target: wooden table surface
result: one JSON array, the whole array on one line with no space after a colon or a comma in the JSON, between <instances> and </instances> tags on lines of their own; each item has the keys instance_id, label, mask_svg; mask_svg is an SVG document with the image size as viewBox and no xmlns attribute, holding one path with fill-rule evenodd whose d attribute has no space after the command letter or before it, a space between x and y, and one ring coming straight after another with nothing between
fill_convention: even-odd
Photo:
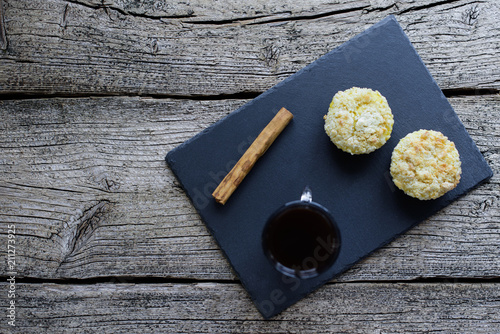
<instances>
[{"instance_id":1,"label":"wooden table surface","mask_svg":"<svg viewBox=\"0 0 500 334\"><path fill-rule=\"evenodd\" d=\"M500 2L496 0L473 1L453 0L436 1L346 0L273 1L195 0L175 3L163 0L0 0L0 205L1 333L195 333L232 332L285 333L399 333L422 332L463 333L500 333L500 94ZM493 178L271 320L263 320L164 160L167 152L311 62L390 14L394 14L493 170Z\"/></svg>"}]
</instances>

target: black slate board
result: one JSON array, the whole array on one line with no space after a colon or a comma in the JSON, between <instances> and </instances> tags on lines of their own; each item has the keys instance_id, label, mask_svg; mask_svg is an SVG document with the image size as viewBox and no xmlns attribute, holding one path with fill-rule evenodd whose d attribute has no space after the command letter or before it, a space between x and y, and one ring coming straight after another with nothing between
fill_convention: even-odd
<instances>
[{"instance_id":1,"label":"black slate board","mask_svg":"<svg viewBox=\"0 0 500 334\"><path fill-rule=\"evenodd\" d=\"M431 76L394 17L390 16L370 28L267 91L167 154L166 160L231 264L264 318L272 317L382 246L436 212L492 176L492 172L438 86ZM316 278L300 281L280 275L266 259L261 247L261 235L265 221L272 212L286 202L298 199L306 184L312 188L313 200L328 208L338 223L343 240L338 258L332 268ZM407 134L420 128L440 131L455 143L461 157L463 171L461 181L456 188L437 200L420 201L407 196L393 186L389 172L391 153L398 141ZM366 87L378 90L386 97L394 115L395 122L391 138L382 148L368 155L352 156L337 149L329 140L323 129L323 118L335 92L353 87ZM282 106L295 114L292 121L257 164L224 206L217 204L211 196L212 192L249 145Z\"/></svg>"}]
</instances>

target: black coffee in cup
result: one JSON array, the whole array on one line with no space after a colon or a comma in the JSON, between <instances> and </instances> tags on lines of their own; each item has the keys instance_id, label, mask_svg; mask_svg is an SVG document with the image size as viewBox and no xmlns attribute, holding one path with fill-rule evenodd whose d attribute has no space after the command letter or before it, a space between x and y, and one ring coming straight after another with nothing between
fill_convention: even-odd
<instances>
[{"instance_id":1,"label":"black coffee in cup","mask_svg":"<svg viewBox=\"0 0 500 334\"><path fill-rule=\"evenodd\" d=\"M307 278L316 276L330 267L337 257L340 244L340 237L338 229L329 212L322 206L309 200L302 200L288 203L276 211L269 219L263 233L263 245L265 253L278 270L287 275L302 278Z\"/></svg>"}]
</instances>

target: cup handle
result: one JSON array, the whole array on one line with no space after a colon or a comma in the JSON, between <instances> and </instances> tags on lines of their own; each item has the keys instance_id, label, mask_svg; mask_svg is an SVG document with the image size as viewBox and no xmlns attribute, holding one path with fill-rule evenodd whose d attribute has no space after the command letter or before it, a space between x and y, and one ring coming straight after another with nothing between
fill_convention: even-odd
<instances>
[{"instance_id":1,"label":"cup handle","mask_svg":"<svg viewBox=\"0 0 500 334\"><path fill-rule=\"evenodd\" d=\"M308 203L312 202L312 192L308 185L304 189L300 199L302 202L306 202Z\"/></svg>"}]
</instances>

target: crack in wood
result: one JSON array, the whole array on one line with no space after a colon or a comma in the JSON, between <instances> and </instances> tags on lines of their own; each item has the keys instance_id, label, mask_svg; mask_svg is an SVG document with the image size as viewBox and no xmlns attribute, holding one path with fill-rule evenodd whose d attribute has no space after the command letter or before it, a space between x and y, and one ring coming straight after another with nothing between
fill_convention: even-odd
<instances>
[{"instance_id":1,"label":"crack in wood","mask_svg":"<svg viewBox=\"0 0 500 334\"><path fill-rule=\"evenodd\" d=\"M277 66L277 65L279 61L280 52L280 48L274 45L266 45L262 50L264 60L267 66Z\"/></svg>"},{"instance_id":2,"label":"crack in wood","mask_svg":"<svg viewBox=\"0 0 500 334\"><path fill-rule=\"evenodd\" d=\"M373 12L382 12L394 8L397 10L399 10L398 2L395 2L386 6L378 6L370 7L366 9L363 10L364 15L365 14Z\"/></svg>"},{"instance_id":3,"label":"crack in wood","mask_svg":"<svg viewBox=\"0 0 500 334\"><path fill-rule=\"evenodd\" d=\"M61 236L63 243L63 258L59 265L58 271L64 263L85 246L97 228L102 222L103 217L109 209L111 201L102 199L77 215L72 217L63 230L56 234Z\"/></svg>"},{"instance_id":4,"label":"crack in wood","mask_svg":"<svg viewBox=\"0 0 500 334\"><path fill-rule=\"evenodd\" d=\"M232 25L236 24L245 25L251 25L275 23L293 21L310 20L347 13L365 10L371 6L368 5L330 11L318 14L293 16L291 11L276 12L276 13L265 15L257 15L245 17L239 17L230 19L212 20L195 20L183 21L181 22L187 24L210 25ZM186 14L170 15L160 14L156 15L136 12L108 4L103 0L101 0L101 4L93 4L88 2L77 0L65 0L69 2L97 10L99 9L103 9L111 20L114 21L110 14L110 10L116 11L118 13L125 16L131 16L155 20L174 19L180 19L178 20L197 18L193 10L188 10Z\"/></svg>"},{"instance_id":5,"label":"crack in wood","mask_svg":"<svg viewBox=\"0 0 500 334\"><path fill-rule=\"evenodd\" d=\"M63 29L64 30L66 28L67 24L67 18L69 10L69 4L66 4L65 8L64 9L60 25Z\"/></svg>"},{"instance_id":6,"label":"crack in wood","mask_svg":"<svg viewBox=\"0 0 500 334\"><path fill-rule=\"evenodd\" d=\"M48 187L42 186L37 186L28 184L24 184L10 181L3 181L7 184L18 186L15 188L13 186L13 189L19 189L17 187L24 188L28 188L44 190L49 190L61 192L66 192L73 193L84 194L85 192L72 189L68 189L58 188L47 186Z\"/></svg>"},{"instance_id":7,"label":"crack in wood","mask_svg":"<svg viewBox=\"0 0 500 334\"><path fill-rule=\"evenodd\" d=\"M462 19L463 23L468 25L471 26L475 25L477 21L479 16L479 11L477 3L476 5L472 5L462 13Z\"/></svg>"},{"instance_id":8,"label":"crack in wood","mask_svg":"<svg viewBox=\"0 0 500 334\"><path fill-rule=\"evenodd\" d=\"M460 1L463 1L461 0L442 0L444 1L440 1L424 5L410 7L400 11L396 14L401 15L410 12L428 9L438 6L444 5Z\"/></svg>"},{"instance_id":9,"label":"crack in wood","mask_svg":"<svg viewBox=\"0 0 500 334\"><path fill-rule=\"evenodd\" d=\"M208 20L196 20L184 21L182 22L188 24L207 25L233 25L238 24L242 25L249 24L257 24L259 19L263 19L270 18L283 15L291 15L290 10L285 12L279 12L269 15L259 15L242 17L238 17L230 19Z\"/></svg>"},{"instance_id":10,"label":"crack in wood","mask_svg":"<svg viewBox=\"0 0 500 334\"><path fill-rule=\"evenodd\" d=\"M184 24L213 25L261 25L273 23L290 22L308 20L312 20L342 14L359 11L362 11L370 7L366 5L365 6L361 6L325 12L316 14L306 15L299 15L293 16L291 11L278 12L267 15L259 15L219 20L195 20L183 21Z\"/></svg>"},{"instance_id":11,"label":"crack in wood","mask_svg":"<svg viewBox=\"0 0 500 334\"><path fill-rule=\"evenodd\" d=\"M160 20L167 19L182 19L196 17L196 15L194 15L194 11L190 10L184 15L163 15L165 14L157 15L152 15L143 13L139 13L128 10L115 6L106 3L105 0L101 0L101 4L94 4L82 1L74 0L65 0L68 2L79 5L96 10L103 9L106 13L112 22L115 20L111 15L111 11L114 11L121 15L137 17L162 21Z\"/></svg>"},{"instance_id":12,"label":"crack in wood","mask_svg":"<svg viewBox=\"0 0 500 334\"><path fill-rule=\"evenodd\" d=\"M251 23L248 25L265 24L283 22L299 21L304 20L312 20L327 17L358 11L363 11L370 6L365 5L365 6L354 7L350 8L331 11L317 14L307 15L301 15L282 18L277 18L273 19L265 20L258 22Z\"/></svg>"}]
</instances>

